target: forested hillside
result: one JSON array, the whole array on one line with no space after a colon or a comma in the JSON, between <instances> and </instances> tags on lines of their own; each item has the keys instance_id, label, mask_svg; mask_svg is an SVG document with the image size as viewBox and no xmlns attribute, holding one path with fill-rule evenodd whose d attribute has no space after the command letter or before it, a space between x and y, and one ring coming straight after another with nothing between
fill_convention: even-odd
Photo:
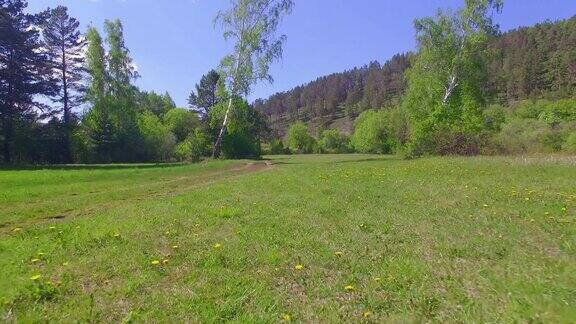
<instances>
[{"instance_id":1,"label":"forested hillside","mask_svg":"<svg viewBox=\"0 0 576 324\"><path fill-rule=\"evenodd\" d=\"M406 86L404 72L409 68L412 54L397 54L384 64L373 62L362 67L321 77L316 80L288 91L275 94L266 100L255 100L254 107L266 116L272 129L280 136L284 135L289 125L297 121L305 121L313 131L326 128L337 128L345 132L350 132L355 118L364 110L391 107L398 104ZM537 98L559 99L573 96L576 90L576 16L570 19L553 23L547 22L531 27L526 27L506 32L491 41L488 62L488 81L485 87L489 99L504 105L519 100Z\"/></svg>"}]
</instances>

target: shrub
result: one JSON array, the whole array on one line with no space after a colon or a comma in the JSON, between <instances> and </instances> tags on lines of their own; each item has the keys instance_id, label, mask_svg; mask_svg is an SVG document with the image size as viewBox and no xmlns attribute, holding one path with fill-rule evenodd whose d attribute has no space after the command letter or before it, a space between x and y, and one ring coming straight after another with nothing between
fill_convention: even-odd
<instances>
[{"instance_id":1,"label":"shrub","mask_svg":"<svg viewBox=\"0 0 576 324\"><path fill-rule=\"evenodd\" d=\"M289 127L287 134L287 143L290 150L294 153L313 153L316 142L315 144L315 139L309 134L308 129L305 124L301 122L297 122Z\"/></svg>"},{"instance_id":2,"label":"shrub","mask_svg":"<svg viewBox=\"0 0 576 324\"><path fill-rule=\"evenodd\" d=\"M387 126L388 122L385 111L382 111L369 110L362 113L355 122L354 132L351 138L351 145L357 152L364 153L372 153L383 154L392 153L394 146L394 141Z\"/></svg>"},{"instance_id":3,"label":"shrub","mask_svg":"<svg viewBox=\"0 0 576 324\"><path fill-rule=\"evenodd\" d=\"M497 105L492 105L487 108L483 111L484 119L485 129L489 131L500 131L502 126L506 120L506 115L504 107Z\"/></svg>"},{"instance_id":4,"label":"shrub","mask_svg":"<svg viewBox=\"0 0 576 324\"><path fill-rule=\"evenodd\" d=\"M196 128L200 126L200 122L198 116L194 112L181 108L177 108L168 110L163 117L164 123L168 128L176 137L177 141L180 142L186 139Z\"/></svg>"},{"instance_id":5,"label":"shrub","mask_svg":"<svg viewBox=\"0 0 576 324\"><path fill-rule=\"evenodd\" d=\"M287 152L286 148L284 146L282 141L278 139L272 139L269 144L269 150L270 154L275 155L286 154Z\"/></svg>"},{"instance_id":6,"label":"shrub","mask_svg":"<svg viewBox=\"0 0 576 324\"><path fill-rule=\"evenodd\" d=\"M534 119L515 119L503 126L501 132L496 135L496 141L503 153L511 154L543 152L550 151L543 143L543 139L549 135L550 130L547 124L542 121Z\"/></svg>"},{"instance_id":7,"label":"shrub","mask_svg":"<svg viewBox=\"0 0 576 324\"><path fill-rule=\"evenodd\" d=\"M195 162L199 161L202 157L210 155L210 142L208 138L204 133L199 130L195 130L193 133L188 136L189 137L178 145L175 150L175 156L178 161L184 161Z\"/></svg>"},{"instance_id":8,"label":"shrub","mask_svg":"<svg viewBox=\"0 0 576 324\"><path fill-rule=\"evenodd\" d=\"M515 116L523 119L538 119L543 121L550 125L555 125L564 122L572 122L576 121L576 99L563 99L558 101L540 100L533 101L529 100L523 101L516 106L514 113Z\"/></svg>"},{"instance_id":9,"label":"shrub","mask_svg":"<svg viewBox=\"0 0 576 324\"><path fill-rule=\"evenodd\" d=\"M560 124L564 122L572 122L576 121L576 99L565 99L554 102L550 102L544 106L543 110L538 117L542 120L546 122L551 125L556 125Z\"/></svg>"},{"instance_id":10,"label":"shrub","mask_svg":"<svg viewBox=\"0 0 576 324\"><path fill-rule=\"evenodd\" d=\"M323 153L346 153L350 152L350 140L348 136L342 133L335 129L327 130L322 132L321 137L318 143L319 150Z\"/></svg>"},{"instance_id":11,"label":"shrub","mask_svg":"<svg viewBox=\"0 0 576 324\"><path fill-rule=\"evenodd\" d=\"M566 139L566 140L563 145L562 148L565 152L573 154L576 154L576 132L572 132Z\"/></svg>"},{"instance_id":12,"label":"shrub","mask_svg":"<svg viewBox=\"0 0 576 324\"><path fill-rule=\"evenodd\" d=\"M162 124L157 116L152 113L147 111L139 116L138 124L143 140L144 147L142 148L145 155L145 160L150 161L167 161L173 156L174 148L176 141L174 136L165 125Z\"/></svg>"}]
</instances>

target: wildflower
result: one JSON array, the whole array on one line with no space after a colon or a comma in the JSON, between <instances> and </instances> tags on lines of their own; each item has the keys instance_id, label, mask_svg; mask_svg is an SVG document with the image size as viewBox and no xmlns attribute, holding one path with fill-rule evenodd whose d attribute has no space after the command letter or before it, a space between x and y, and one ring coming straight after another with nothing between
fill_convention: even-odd
<instances>
[{"instance_id":1,"label":"wildflower","mask_svg":"<svg viewBox=\"0 0 576 324\"><path fill-rule=\"evenodd\" d=\"M343 256L343 252L339 251L337 251L336 250L335 255L339 257Z\"/></svg>"},{"instance_id":2,"label":"wildflower","mask_svg":"<svg viewBox=\"0 0 576 324\"><path fill-rule=\"evenodd\" d=\"M218 249L219 249L223 246L219 243L217 243L213 245L213 248Z\"/></svg>"},{"instance_id":3,"label":"wildflower","mask_svg":"<svg viewBox=\"0 0 576 324\"><path fill-rule=\"evenodd\" d=\"M352 285L348 285L344 287L344 290L348 292L351 292L355 290L355 287Z\"/></svg>"},{"instance_id":4,"label":"wildflower","mask_svg":"<svg viewBox=\"0 0 576 324\"><path fill-rule=\"evenodd\" d=\"M39 274L35 275L33 275L33 276L29 278L34 281L35 281L41 278L41 275Z\"/></svg>"},{"instance_id":5,"label":"wildflower","mask_svg":"<svg viewBox=\"0 0 576 324\"><path fill-rule=\"evenodd\" d=\"M285 322L291 321L291 316L288 314L284 314L282 317L283 321L287 321Z\"/></svg>"},{"instance_id":6,"label":"wildflower","mask_svg":"<svg viewBox=\"0 0 576 324\"><path fill-rule=\"evenodd\" d=\"M295 270L301 270L305 267L301 264L298 264L295 266Z\"/></svg>"},{"instance_id":7,"label":"wildflower","mask_svg":"<svg viewBox=\"0 0 576 324\"><path fill-rule=\"evenodd\" d=\"M373 314L369 311L366 311L361 315L365 318L367 318L371 316Z\"/></svg>"},{"instance_id":8,"label":"wildflower","mask_svg":"<svg viewBox=\"0 0 576 324\"><path fill-rule=\"evenodd\" d=\"M165 235L169 235L170 233L170 231L166 231L165 234Z\"/></svg>"},{"instance_id":9,"label":"wildflower","mask_svg":"<svg viewBox=\"0 0 576 324\"><path fill-rule=\"evenodd\" d=\"M150 263L153 265L159 265L160 263L160 261L156 260L154 260Z\"/></svg>"}]
</instances>

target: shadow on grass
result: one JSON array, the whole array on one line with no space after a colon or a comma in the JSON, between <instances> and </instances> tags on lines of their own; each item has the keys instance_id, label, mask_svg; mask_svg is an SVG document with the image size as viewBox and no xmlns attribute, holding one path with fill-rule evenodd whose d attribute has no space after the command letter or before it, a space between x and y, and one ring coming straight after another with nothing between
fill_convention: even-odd
<instances>
[{"instance_id":1,"label":"shadow on grass","mask_svg":"<svg viewBox=\"0 0 576 324\"><path fill-rule=\"evenodd\" d=\"M133 164L70 164L38 165L0 165L0 171L11 171L44 170L105 170L128 169L140 169L163 168L183 166L189 165L189 163L158 163L154 164L152 163L148 164L138 163Z\"/></svg>"}]
</instances>

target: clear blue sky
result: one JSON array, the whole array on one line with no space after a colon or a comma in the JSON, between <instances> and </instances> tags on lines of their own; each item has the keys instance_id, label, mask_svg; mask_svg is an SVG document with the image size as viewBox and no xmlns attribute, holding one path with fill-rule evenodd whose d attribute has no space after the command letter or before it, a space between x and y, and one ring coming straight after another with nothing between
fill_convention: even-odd
<instances>
[{"instance_id":1,"label":"clear blue sky","mask_svg":"<svg viewBox=\"0 0 576 324\"><path fill-rule=\"evenodd\" d=\"M267 96L278 91L283 91L327 74L338 72L376 60L383 62L396 53L412 50L415 45L412 23L415 18L432 15L440 8L455 8L462 4L464 0L295 0L295 9L281 27L281 32L288 36L283 59L273 65L274 84L258 84L249 99ZM185 106L188 94L201 75L218 65L219 61L230 49L221 36L221 31L214 28L213 18L219 10L228 8L228 0L29 0L29 10L34 11L63 4L68 7L71 15L80 20L84 29L90 22L101 29L104 19L120 18L124 24L127 45L142 77L137 82L139 88L161 92L168 91L179 106ZM504 12L496 18L503 31L548 20L564 19L576 15L576 0L505 0Z\"/></svg>"}]
</instances>

